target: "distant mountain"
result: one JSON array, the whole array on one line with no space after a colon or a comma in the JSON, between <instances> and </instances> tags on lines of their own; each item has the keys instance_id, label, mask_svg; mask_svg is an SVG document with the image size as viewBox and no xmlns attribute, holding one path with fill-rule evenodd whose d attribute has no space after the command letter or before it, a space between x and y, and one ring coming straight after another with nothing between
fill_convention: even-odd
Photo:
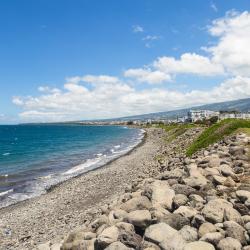
<instances>
[{"instance_id":1,"label":"distant mountain","mask_svg":"<svg viewBox=\"0 0 250 250\"><path fill-rule=\"evenodd\" d=\"M250 111L250 98L245 98L247 99L242 99L231 101L216 103L199 106L191 107L183 109L176 110L163 112L153 113L140 115L125 117L123 117L115 120L137 120L156 119L174 119L178 117L182 117L186 115L189 110L192 109L196 110L201 109L216 111L232 111L234 110L242 112L246 112Z\"/></svg>"}]
</instances>

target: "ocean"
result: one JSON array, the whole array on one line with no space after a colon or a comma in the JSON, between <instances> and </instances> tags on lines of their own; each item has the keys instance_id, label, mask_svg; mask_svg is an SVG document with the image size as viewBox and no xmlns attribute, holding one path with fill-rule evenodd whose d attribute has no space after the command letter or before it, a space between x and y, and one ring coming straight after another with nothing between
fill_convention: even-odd
<instances>
[{"instance_id":1,"label":"ocean","mask_svg":"<svg viewBox=\"0 0 250 250\"><path fill-rule=\"evenodd\" d=\"M72 124L63 125L4 125L0 126L0 207L4 207L45 193L48 188L73 177L99 167L116 158L128 152L142 140L144 131L140 129L133 128L129 128L125 126L87 126Z\"/></svg>"}]
</instances>

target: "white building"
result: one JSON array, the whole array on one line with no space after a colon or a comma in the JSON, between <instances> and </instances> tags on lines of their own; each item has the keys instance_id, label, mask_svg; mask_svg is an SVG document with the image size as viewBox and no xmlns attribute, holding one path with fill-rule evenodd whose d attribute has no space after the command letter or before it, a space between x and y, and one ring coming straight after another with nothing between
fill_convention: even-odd
<instances>
[{"instance_id":1,"label":"white building","mask_svg":"<svg viewBox=\"0 0 250 250\"><path fill-rule=\"evenodd\" d=\"M192 122L195 122L200 120L200 121L211 118L212 117L217 116L217 117L219 116L219 112L215 111L205 110L190 110L188 113L188 120Z\"/></svg>"},{"instance_id":2,"label":"white building","mask_svg":"<svg viewBox=\"0 0 250 250\"><path fill-rule=\"evenodd\" d=\"M222 120L230 118L235 119L250 119L250 113L244 113L228 112L224 112L219 115L219 119Z\"/></svg>"}]
</instances>

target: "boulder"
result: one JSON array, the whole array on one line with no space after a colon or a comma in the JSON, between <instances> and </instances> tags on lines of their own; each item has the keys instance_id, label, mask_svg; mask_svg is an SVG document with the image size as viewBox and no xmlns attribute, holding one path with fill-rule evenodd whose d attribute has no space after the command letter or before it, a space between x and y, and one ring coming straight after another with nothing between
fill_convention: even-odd
<instances>
[{"instance_id":1,"label":"boulder","mask_svg":"<svg viewBox=\"0 0 250 250\"><path fill-rule=\"evenodd\" d=\"M174 207L177 208L181 206L186 204L189 200L186 195L182 194L178 194L174 196L173 201Z\"/></svg>"},{"instance_id":2,"label":"boulder","mask_svg":"<svg viewBox=\"0 0 250 250\"><path fill-rule=\"evenodd\" d=\"M170 188L168 182L166 181L156 181L152 184L151 189L152 187L152 196L151 200L153 205L157 205L158 204L167 209L170 210L172 209L173 197L174 199L175 194L174 190Z\"/></svg>"},{"instance_id":3,"label":"boulder","mask_svg":"<svg viewBox=\"0 0 250 250\"><path fill-rule=\"evenodd\" d=\"M236 196L243 202L247 201L245 200L250 200L250 192L245 190L237 190L236 192Z\"/></svg>"},{"instance_id":4,"label":"boulder","mask_svg":"<svg viewBox=\"0 0 250 250\"><path fill-rule=\"evenodd\" d=\"M166 171L162 174L162 178L163 180L174 179L180 179L187 174L185 172L183 169L176 168L170 171Z\"/></svg>"},{"instance_id":5,"label":"boulder","mask_svg":"<svg viewBox=\"0 0 250 250\"><path fill-rule=\"evenodd\" d=\"M185 184L189 186L194 188L198 188L199 189L207 184L207 180L203 175L199 174L200 175L189 176L191 177L186 178L183 180Z\"/></svg>"},{"instance_id":6,"label":"boulder","mask_svg":"<svg viewBox=\"0 0 250 250\"><path fill-rule=\"evenodd\" d=\"M201 237L208 233L212 233L217 231L216 227L212 223L206 222L204 223L200 226L198 231L199 237Z\"/></svg>"},{"instance_id":7,"label":"boulder","mask_svg":"<svg viewBox=\"0 0 250 250\"><path fill-rule=\"evenodd\" d=\"M109 222L109 220L107 216L105 215L100 216L98 219L97 219L93 221L90 225L91 231L92 229L95 233L96 232L98 228L104 224L108 224Z\"/></svg>"},{"instance_id":8,"label":"boulder","mask_svg":"<svg viewBox=\"0 0 250 250\"><path fill-rule=\"evenodd\" d=\"M117 241L119 236L119 231L117 227L116 226L112 226L103 230L103 231L97 238L97 248L103 249L112 243Z\"/></svg>"},{"instance_id":9,"label":"boulder","mask_svg":"<svg viewBox=\"0 0 250 250\"><path fill-rule=\"evenodd\" d=\"M120 230L119 233L118 241L122 243L128 247L130 247L134 249L139 249L142 241L142 237L134 232L132 231L130 231Z\"/></svg>"},{"instance_id":10,"label":"boulder","mask_svg":"<svg viewBox=\"0 0 250 250\"><path fill-rule=\"evenodd\" d=\"M218 169L219 169L219 170L222 175L227 177L228 176L233 176L235 175L232 169L229 165L225 164L221 164L223 165L220 165Z\"/></svg>"},{"instance_id":11,"label":"boulder","mask_svg":"<svg viewBox=\"0 0 250 250\"><path fill-rule=\"evenodd\" d=\"M226 177L220 176L218 175L214 175L213 178L213 182L217 185L224 185L224 183L226 179Z\"/></svg>"},{"instance_id":12,"label":"boulder","mask_svg":"<svg viewBox=\"0 0 250 250\"><path fill-rule=\"evenodd\" d=\"M211 244L206 242L200 241L194 241L196 242L192 242L187 244L186 245L183 249L184 250L215 250L214 246Z\"/></svg>"},{"instance_id":13,"label":"boulder","mask_svg":"<svg viewBox=\"0 0 250 250\"><path fill-rule=\"evenodd\" d=\"M225 208L224 213L224 220L227 221L234 221L240 224L244 223L243 222L240 214L237 210L233 208L228 206L228 207Z\"/></svg>"},{"instance_id":14,"label":"boulder","mask_svg":"<svg viewBox=\"0 0 250 250\"><path fill-rule=\"evenodd\" d=\"M159 245L162 250L170 250L168 249L177 250L183 250L186 244L186 242L179 233L175 233L174 235L170 237L166 237Z\"/></svg>"},{"instance_id":15,"label":"boulder","mask_svg":"<svg viewBox=\"0 0 250 250\"><path fill-rule=\"evenodd\" d=\"M198 239L198 236L197 229L187 225L183 227L179 232L179 233L186 242L190 242L199 240Z\"/></svg>"},{"instance_id":16,"label":"boulder","mask_svg":"<svg viewBox=\"0 0 250 250\"><path fill-rule=\"evenodd\" d=\"M146 228L151 222L151 215L149 211L147 210L136 210L129 213L128 214L124 220L142 229Z\"/></svg>"},{"instance_id":17,"label":"boulder","mask_svg":"<svg viewBox=\"0 0 250 250\"><path fill-rule=\"evenodd\" d=\"M176 230L165 223L160 223L149 226L145 231L145 232L144 236L145 240L158 244L160 243L167 238L172 237L176 232L177 234L177 230Z\"/></svg>"},{"instance_id":18,"label":"boulder","mask_svg":"<svg viewBox=\"0 0 250 250\"><path fill-rule=\"evenodd\" d=\"M148 198L145 196L138 196L140 197L135 197L127 201L120 206L121 209L127 211L125 212L130 212L136 210L141 210L150 209L152 205Z\"/></svg>"},{"instance_id":19,"label":"boulder","mask_svg":"<svg viewBox=\"0 0 250 250\"><path fill-rule=\"evenodd\" d=\"M241 243L237 240L233 238L229 237L225 238L221 240L220 241L217 246L218 249L221 250L241 250Z\"/></svg>"},{"instance_id":20,"label":"boulder","mask_svg":"<svg viewBox=\"0 0 250 250\"><path fill-rule=\"evenodd\" d=\"M218 223L223 222L225 208L231 208L232 206L232 204L222 199L212 199L214 200L210 200L204 207L202 211L203 214L206 220L213 223Z\"/></svg>"},{"instance_id":21,"label":"boulder","mask_svg":"<svg viewBox=\"0 0 250 250\"><path fill-rule=\"evenodd\" d=\"M197 191L193 188L189 186L181 184L176 184L171 187L175 192L177 194L183 194L187 196L189 196L191 194L196 192Z\"/></svg>"},{"instance_id":22,"label":"boulder","mask_svg":"<svg viewBox=\"0 0 250 250\"><path fill-rule=\"evenodd\" d=\"M189 219L191 219L198 213L197 210L191 207L185 206L180 206L176 211L175 209L174 214L179 214Z\"/></svg>"},{"instance_id":23,"label":"boulder","mask_svg":"<svg viewBox=\"0 0 250 250\"><path fill-rule=\"evenodd\" d=\"M109 246L104 249L106 250L131 250L134 248L130 248L120 242L113 242L113 243L109 245Z\"/></svg>"},{"instance_id":24,"label":"boulder","mask_svg":"<svg viewBox=\"0 0 250 250\"><path fill-rule=\"evenodd\" d=\"M189 219L179 214L169 214L165 216L160 220L160 221L165 223L172 227L173 228L177 230L180 230L183 226L188 225L190 224Z\"/></svg>"},{"instance_id":25,"label":"boulder","mask_svg":"<svg viewBox=\"0 0 250 250\"><path fill-rule=\"evenodd\" d=\"M115 224L115 223L123 221L123 219L127 216L127 212L123 210L119 209L115 210L110 211L109 215L108 216L108 217L110 224Z\"/></svg>"},{"instance_id":26,"label":"boulder","mask_svg":"<svg viewBox=\"0 0 250 250\"><path fill-rule=\"evenodd\" d=\"M207 233L204 235L198 240L203 241L204 241L212 244L216 246L219 242L220 240L224 238L224 236L219 232L210 232L212 233Z\"/></svg>"},{"instance_id":27,"label":"boulder","mask_svg":"<svg viewBox=\"0 0 250 250\"><path fill-rule=\"evenodd\" d=\"M191 225L194 227L199 228L201 224L205 223L205 219L202 215L198 214L194 216L191 222Z\"/></svg>"},{"instance_id":28,"label":"boulder","mask_svg":"<svg viewBox=\"0 0 250 250\"><path fill-rule=\"evenodd\" d=\"M227 221L223 223L226 233L226 235L229 237L231 237L238 240L242 245L244 245L246 244L245 229L237 223L233 221Z\"/></svg>"}]
</instances>

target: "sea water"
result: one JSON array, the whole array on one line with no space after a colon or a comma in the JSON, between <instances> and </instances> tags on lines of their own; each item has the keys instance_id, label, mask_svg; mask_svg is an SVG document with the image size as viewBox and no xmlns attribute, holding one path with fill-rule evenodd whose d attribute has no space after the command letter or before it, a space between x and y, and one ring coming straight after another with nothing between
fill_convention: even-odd
<instances>
[{"instance_id":1,"label":"sea water","mask_svg":"<svg viewBox=\"0 0 250 250\"><path fill-rule=\"evenodd\" d=\"M73 124L57 125L8 125L0 126L0 207L4 207L42 194L50 187L73 177L99 167L116 158L128 152L142 140L144 131L140 129L130 128L123 126L88 126Z\"/></svg>"}]
</instances>

